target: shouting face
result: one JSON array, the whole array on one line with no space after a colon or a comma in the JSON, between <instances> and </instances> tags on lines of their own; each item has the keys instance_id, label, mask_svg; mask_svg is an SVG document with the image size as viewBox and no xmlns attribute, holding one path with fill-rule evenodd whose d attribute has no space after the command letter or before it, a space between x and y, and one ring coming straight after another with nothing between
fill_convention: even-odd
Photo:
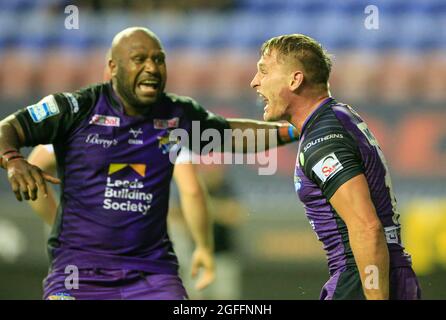
<instances>
[{"instance_id":1,"label":"shouting face","mask_svg":"<svg viewBox=\"0 0 446 320\"><path fill-rule=\"evenodd\" d=\"M167 76L165 60L165 54L158 39L152 34L142 29L136 29L117 36L114 41L112 49L112 58L109 65L112 77L115 84L118 95L122 98L125 105L136 110L146 109L157 102L164 91Z\"/></svg>"},{"instance_id":2,"label":"shouting face","mask_svg":"<svg viewBox=\"0 0 446 320\"><path fill-rule=\"evenodd\" d=\"M256 90L256 91L265 104L263 117L265 121L270 121L287 120L289 116L287 112L290 103L290 99L294 90L299 86L298 79L301 73L295 71L290 63L278 59L277 51L273 50L272 51L264 53L257 64L257 72L251 83L251 87Z\"/></svg>"}]
</instances>

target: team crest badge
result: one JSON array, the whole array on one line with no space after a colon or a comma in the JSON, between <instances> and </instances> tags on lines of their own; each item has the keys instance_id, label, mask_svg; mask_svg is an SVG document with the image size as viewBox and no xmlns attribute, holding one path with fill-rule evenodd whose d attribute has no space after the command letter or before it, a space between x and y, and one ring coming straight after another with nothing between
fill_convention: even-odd
<instances>
[{"instance_id":1,"label":"team crest badge","mask_svg":"<svg viewBox=\"0 0 446 320\"><path fill-rule=\"evenodd\" d=\"M172 141L169 139L170 131L167 131L165 134L157 137L158 141L158 146L162 151L163 154L165 154L178 151L180 147L180 141L178 137L177 140Z\"/></svg>"},{"instance_id":2,"label":"team crest badge","mask_svg":"<svg viewBox=\"0 0 446 320\"><path fill-rule=\"evenodd\" d=\"M60 292L52 295L48 296L47 300L76 300L75 298L68 293L64 292Z\"/></svg>"}]
</instances>

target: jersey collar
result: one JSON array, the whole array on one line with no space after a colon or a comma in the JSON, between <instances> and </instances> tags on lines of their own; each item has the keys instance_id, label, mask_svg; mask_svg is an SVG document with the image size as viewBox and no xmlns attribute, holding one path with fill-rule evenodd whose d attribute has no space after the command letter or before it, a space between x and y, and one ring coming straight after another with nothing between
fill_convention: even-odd
<instances>
[{"instance_id":1,"label":"jersey collar","mask_svg":"<svg viewBox=\"0 0 446 320\"><path fill-rule=\"evenodd\" d=\"M316 108L306 119L303 124L301 133L299 134L302 135L310 121L311 120L322 110L324 106L329 105L334 99L333 97L329 97L325 99L316 107Z\"/></svg>"}]
</instances>

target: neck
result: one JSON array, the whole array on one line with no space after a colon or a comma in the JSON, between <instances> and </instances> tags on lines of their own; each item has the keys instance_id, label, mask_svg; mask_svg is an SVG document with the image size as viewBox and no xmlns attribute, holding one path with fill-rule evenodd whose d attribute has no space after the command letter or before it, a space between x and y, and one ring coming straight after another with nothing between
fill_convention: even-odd
<instances>
[{"instance_id":1,"label":"neck","mask_svg":"<svg viewBox=\"0 0 446 320\"><path fill-rule=\"evenodd\" d=\"M290 113L291 115L289 121L301 134L303 126L305 121L311 114L326 98L330 97L330 93L327 91L323 92L320 92L316 94L305 96L297 96L290 106Z\"/></svg>"},{"instance_id":2,"label":"neck","mask_svg":"<svg viewBox=\"0 0 446 320\"><path fill-rule=\"evenodd\" d=\"M120 102L123 107L123 110L126 115L131 116L136 116L144 114L139 110L133 107L129 104L128 104L124 98L119 92L116 85L115 81L112 81L112 84L113 90Z\"/></svg>"}]
</instances>

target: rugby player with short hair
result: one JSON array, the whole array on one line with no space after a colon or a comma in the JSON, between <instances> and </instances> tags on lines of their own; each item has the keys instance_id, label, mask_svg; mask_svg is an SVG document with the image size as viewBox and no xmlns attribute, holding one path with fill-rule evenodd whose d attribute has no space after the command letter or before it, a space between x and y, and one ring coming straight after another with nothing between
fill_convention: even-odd
<instances>
[{"instance_id":1,"label":"rugby player with short hair","mask_svg":"<svg viewBox=\"0 0 446 320\"><path fill-rule=\"evenodd\" d=\"M73 93L59 93L47 96L36 104L23 109L0 122L0 165L6 169L11 187L18 200L35 200L39 189L46 195L46 182L59 183L57 179L28 163L19 152L20 147L53 143L61 185L60 205L48 244L51 265L49 273L44 282L44 299L184 299L187 294L178 275L178 263L166 230L166 217L168 209L169 189L174 164L170 161L169 153L179 148L178 142L169 140L171 130L179 128L191 133L193 121L200 121L200 133L209 128L216 129L223 138L225 129L258 129L275 130L279 139L275 143L267 138L264 148L270 148L291 141L286 132L290 125L241 119L226 119L205 110L193 99L164 92L167 76L164 50L158 37L149 29L136 27L123 30L113 38L109 63L112 78L110 82L93 85ZM78 287L67 288L65 284L67 267L79 269Z\"/></svg>"},{"instance_id":2,"label":"rugby player with short hair","mask_svg":"<svg viewBox=\"0 0 446 320\"><path fill-rule=\"evenodd\" d=\"M320 44L310 37L300 34L290 34L272 38L262 45L256 73L250 85L265 101L264 120L269 121L286 120L298 129L300 136L294 179L296 192L303 203L309 220L327 254L330 278L323 288L319 299L420 299L420 290L416 276L412 270L410 256L405 253L401 242L399 217L388 168L377 141L361 117L348 105L338 102L330 95L328 81L331 68L330 58Z\"/></svg>"}]
</instances>

